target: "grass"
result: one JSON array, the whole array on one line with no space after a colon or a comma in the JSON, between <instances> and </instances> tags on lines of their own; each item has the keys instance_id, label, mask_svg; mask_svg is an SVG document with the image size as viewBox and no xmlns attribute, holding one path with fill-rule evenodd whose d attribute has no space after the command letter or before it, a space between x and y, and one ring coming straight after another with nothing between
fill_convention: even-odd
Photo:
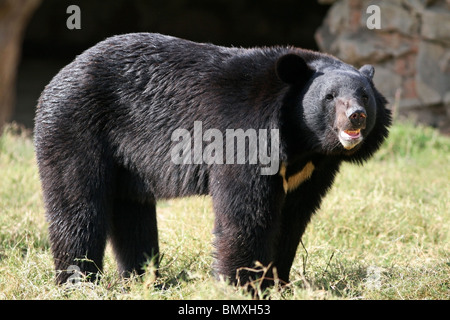
<instances>
[{"instance_id":1,"label":"grass","mask_svg":"<svg viewBox=\"0 0 450 320\"><path fill-rule=\"evenodd\" d=\"M450 299L450 200L449 187L450 139L441 135L433 129L400 122L392 128L390 137L373 159L363 166L345 165L319 211L309 225L297 254L291 274L292 283L288 287L269 289L268 299ZM209 197L196 197L160 202L157 207L161 250L163 255L159 279L154 279L149 272L141 281L136 279L124 280L118 277L111 249L107 248L103 278L98 285L82 282L75 286L56 286L43 204L31 136L16 126L8 126L0 139L0 299L244 299L250 298L244 292L212 278L210 271L211 265L213 214Z\"/></svg>"}]
</instances>

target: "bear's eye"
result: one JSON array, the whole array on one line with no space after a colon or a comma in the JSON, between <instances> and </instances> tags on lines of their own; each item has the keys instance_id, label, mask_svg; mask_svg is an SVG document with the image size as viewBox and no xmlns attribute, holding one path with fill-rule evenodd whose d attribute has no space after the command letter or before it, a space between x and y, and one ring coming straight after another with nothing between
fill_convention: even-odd
<instances>
[{"instance_id":1,"label":"bear's eye","mask_svg":"<svg viewBox=\"0 0 450 320\"><path fill-rule=\"evenodd\" d=\"M325 98L327 101L331 101L334 100L335 95L333 94L335 93L330 93L326 95Z\"/></svg>"},{"instance_id":2,"label":"bear's eye","mask_svg":"<svg viewBox=\"0 0 450 320\"><path fill-rule=\"evenodd\" d=\"M368 95L364 93L361 97L364 103L367 103L369 99L369 96Z\"/></svg>"}]
</instances>

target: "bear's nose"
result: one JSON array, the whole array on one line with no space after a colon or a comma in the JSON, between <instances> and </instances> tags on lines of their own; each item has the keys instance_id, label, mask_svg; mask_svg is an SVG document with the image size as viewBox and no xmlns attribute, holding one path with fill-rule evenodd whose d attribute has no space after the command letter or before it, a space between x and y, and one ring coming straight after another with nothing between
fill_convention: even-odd
<instances>
[{"instance_id":1,"label":"bear's nose","mask_svg":"<svg viewBox=\"0 0 450 320\"><path fill-rule=\"evenodd\" d=\"M364 128L365 126L367 115L364 109L360 108L351 108L351 109L347 111L347 116L349 119L352 125L356 127Z\"/></svg>"}]
</instances>

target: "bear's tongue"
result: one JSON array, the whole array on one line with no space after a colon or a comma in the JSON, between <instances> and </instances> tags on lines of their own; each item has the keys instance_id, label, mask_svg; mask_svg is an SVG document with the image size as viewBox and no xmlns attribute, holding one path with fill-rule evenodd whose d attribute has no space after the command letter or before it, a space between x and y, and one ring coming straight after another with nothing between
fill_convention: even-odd
<instances>
[{"instance_id":1,"label":"bear's tongue","mask_svg":"<svg viewBox=\"0 0 450 320\"><path fill-rule=\"evenodd\" d=\"M344 132L348 135L352 137L358 137L360 134L360 129L356 130L344 130Z\"/></svg>"}]
</instances>

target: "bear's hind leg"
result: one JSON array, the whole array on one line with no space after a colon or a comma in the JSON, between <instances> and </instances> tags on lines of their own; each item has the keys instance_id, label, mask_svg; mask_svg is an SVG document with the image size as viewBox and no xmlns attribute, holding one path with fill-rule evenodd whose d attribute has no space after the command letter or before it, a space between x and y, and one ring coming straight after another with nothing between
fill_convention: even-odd
<instances>
[{"instance_id":1,"label":"bear's hind leg","mask_svg":"<svg viewBox=\"0 0 450 320\"><path fill-rule=\"evenodd\" d=\"M143 274L146 263L152 262L155 267L158 268L159 251L156 212L156 208L155 203L121 199L115 199L111 225L110 236L120 273L125 276L129 276L132 273Z\"/></svg>"},{"instance_id":2,"label":"bear's hind leg","mask_svg":"<svg viewBox=\"0 0 450 320\"><path fill-rule=\"evenodd\" d=\"M60 284L64 283L69 280L81 280L81 275L77 272L81 272L91 280L95 280L96 277L91 276L102 271L103 259L107 236L106 229L106 223L98 220L103 220L102 214L94 209L90 209L84 206L77 211L77 215L73 215L72 218L64 219L62 224L60 220L51 221L49 228L50 237L54 259L55 269L57 273L56 282Z\"/></svg>"},{"instance_id":3,"label":"bear's hind leg","mask_svg":"<svg viewBox=\"0 0 450 320\"><path fill-rule=\"evenodd\" d=\"M92 275L102 270L103 259L107 238L110 203L109 199L110 191L107 175L102 168L108 168L107 163L103 166L95 164L102 162L93 157L93 153L86 152L83 158L88 159L86 163L68 157L62 157L52 161L41 159L40 167L44 198L46 203L49 235L56 273L56 282L61 284L65 282L79 279L80 275L77 271L87 276L89 280L96 280Z\"/></svg>"}]
</instances>

